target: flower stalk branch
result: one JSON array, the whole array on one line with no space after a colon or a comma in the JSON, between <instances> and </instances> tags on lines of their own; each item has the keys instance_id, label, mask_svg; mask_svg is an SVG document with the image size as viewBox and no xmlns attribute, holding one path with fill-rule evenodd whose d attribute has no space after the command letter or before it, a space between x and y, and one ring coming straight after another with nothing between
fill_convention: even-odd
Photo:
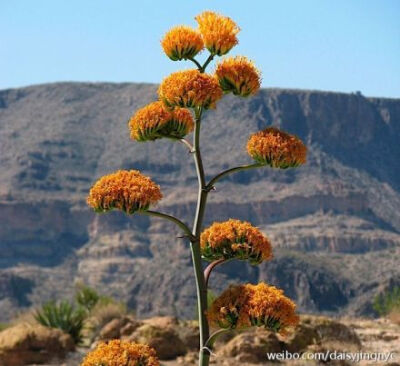
<instances>
[{"instance_id":1,"label":"flower stalk branch","mask_svg":"<svg viewBox=\"0 0 400 366\"><path fill-rule=\"evenodd\" d=\"M210 191L214 188L214 184L221 179L233 173L262 167L266 164L259 163L255 163L253 164L245 165L232 168L231 168L220 173L210 180L210 181L206 186L206 190Z\"/></svg>"},{"instance_id":2,"label":"flower stalk branch","mask_svg":"<svg viewBox=\"0 0 400 366\"><path fill-rule=\"evenodd\" d=\"M183 138L178 140L180 141L178 142L180 142L186 146L189 150L189 153L194 153L194 149L191 143L185 139Z\"/></svg>"},{"instance_id":3,"label":"flower stalk branch","mask_svg":"<svg viewBox=\"0 0 400 366\"><path fill-rule=\"evenodd\" d=\"M199 70L200 71L203 67L196 59L192 57L192 58L187 59L191 61L197 66L197 67Z\"/></svg>"},{"instance_id":4,"label":"flower stalk branch","mask_svg":"<svg viewBox=\"0 0 400 366\"><path fill-rule=\"evenodd\" d=\"M214 56L212 53L207 59L203 65L203 67L202 65L199 69L199 71L202 73L204 73L207 67L212 60L213 60Z\"/></svg>"},{"instance_id":5,"label":"flower stalk branch","mask_svg":"<svg viewBox=\"0 0 400 366\"><path fill-rule=\"evenodd\" d=\"M204 274L205 282L208 289L208 284L211 273L213 269L219 265L228 261L230 261L224 258L220 258L222 259L216 260L214 261L209 264L204 271Z\"/></svg>"},{"instance_id":6,"label":"flower stalk branch","mask_svg":"<svg viewBox=\"0 0 400 366\"><path fill-rule=\"evenodd\" d=\"M211 334L210 336L206 343L205 347L212 351L215 341L217 340L220 335L221 337L221 335L231 331L231 329L220 329Z\"/></svg>"},{"instance_id":7,"label":"flower stalk branch","mask_svg":"<svg viewBox=\"0 0 400 366\"><path fill-rule=\"evenodd\" d=\"M197 239L192 233L186 224L185 224L181 221L175 217L167 214L155 211L147 210L137 211L138 214L157 217L165 219L172 222L178 226L185 234L186 238L187 236L191 242L197 241Z\"/></svg>"}]
</instances>

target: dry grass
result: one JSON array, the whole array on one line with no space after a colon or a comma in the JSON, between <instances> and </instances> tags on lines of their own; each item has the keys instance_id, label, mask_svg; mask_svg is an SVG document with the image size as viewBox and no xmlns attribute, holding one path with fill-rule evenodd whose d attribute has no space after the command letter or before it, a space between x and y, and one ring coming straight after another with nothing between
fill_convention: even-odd
<instances>
[{"instance_id":1,"label":"dry grass","mask_svg":"<svg viewBox=\"0 0 400 366\"><path fill-rule=\"evenodd\" d=\"M107 323L116 318L120 318L127 315L127 309L125 305L121 303L114 302L102 303L100 302L93 308L85 324L84 337L91 343L99 334L101 330Z\"/></svg>"},{"instance_id":2,"label":"dry grass","mask_svg":"<svg viewBox=\"0 0 400 366\"><path fill-rule=\"evenodd\" d=\"M14 326L22 323L32 325L38 324L37 320L35 318L35 311L33 310L29 310L20 313L14 318L11 321L9 325L12 326Z\"/></svg>"}]
</instances>

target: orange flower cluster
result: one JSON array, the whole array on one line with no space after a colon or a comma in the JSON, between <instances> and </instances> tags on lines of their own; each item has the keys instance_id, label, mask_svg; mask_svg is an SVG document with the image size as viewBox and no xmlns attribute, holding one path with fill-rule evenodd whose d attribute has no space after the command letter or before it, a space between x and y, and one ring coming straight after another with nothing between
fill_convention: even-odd
<instances>
[{"instance_id":1,"label":"orange flower cluster","mask_svg":"<svg viewBox=\"0 0 400 366\"><path fill-rule=\"evenodd\" d=\"M197 22L204 41L205 47L209 50L211 54L220 56L229 52L238 42L237 35L240 29L232 19L210 11L206 11L195 18Z\"/></svg>"},{"instance_id":2,"label":"orange flower cluster","mask_svg":"<svg viewBox=\"0 0 400 366\"><path fill-rule=\"evenodd\" d=\"M202 254L205 259L211 261L219 259L230 259L234 258L242 260L248 260L254 264L258 264L264 261L272 258L271 244L267 238L262 234L260 230L253 226L248 222L231 219L225 222L215 222L201 234L200 242Z\"/></svg>"},{"instance_id":3,"label":"orange flower cluster","mask_svg":"<svg viewBox=\"0 0 400 366\"><path fill-rule=\"evenodd\" d=\"M159 88L158 93L161 100L169 107L194 107L215 108L217 102L222 96L222 91L216 78L207 74L201 73L197 70L185 70L173 73L163 80Z\"/></svg>"},{"instance_id":4,"label":"orange flower cluster","mask_svg":"<svg viewBox=\"0 0 400 366\"><path fill-rule=\"evenodd\" d=\"M232 286L223 292L212 304L208 313L208 317L212 325L224 328L244 328L252 326L263 326L268 329L276 332L283 333L288 326L294 326L298 323L299 318L295 312L296 308L295 303L285 296L282 290L273 286L269 286L263 282L256 285L248 284Z\"/></svg>"},{"instance_id":5,"label":"orange flower cluster","mask_svg":"<svg viewBox=\"0 0 400 366\"><path fill-rule=\"evenodd\" d=\"M168 109L160 100L149 104L146 106L138 110L131 118L129 122L130 134L131 138L138 141L150 141L165 137L183 138L187 134L193 130L194 126L193 118L190 112L186 109L180 108L176 108L173 110Z\"/></svg>"},{"instance_id":6,"label":"orange flower cluster","mask_svg":"<svg viewBox=\"0 0 400 366\"><path fill-rule=\"evenodd\" d=\"M97 181L90 190L87 200L88 205L98 212L105 212L114 209L118 209L123 211L128 214L132 214L139 210L144 210L148 209L149 205L158 202L162 197L160 187L153 182L150 178L143 175L138 171L134 170L127 171L125 170L120 170L112 174L104 176Z\"/></svg>"},{"instance_id":7,"label":"orange flower cluster","mask_svg":"<svg viewBox=\"0 0 400 366\"><path fill-rule=\"evenodd\" d=\"M247 145L247 151L252 158L258 162L269 165L274 168L280 168L285 169L291 167L296 167L305 163L307 151L306 147L300 139L293 135L291 135L273 127L269 127L252 135L249 139Z\"/></svg>"},{"instance_id":8,"label":"orange flower cluster","mask_svg":"<svg viewBox=\"0 0 400 366\"><path fill-rule=\"evenodd\" d=\"M158 366L160 365L154 349L146 345L133 343L119 340L112 340L107 343L100 343L95 350L89 352L81 364L81 366L154 366Z\"/></svg>"},{"instance_id":9,"label":"orange flower cluster","mask_svg":"<svg viewBox=\"0 0 400 366\"><path fill-rule=\"evenodd\" d=\"M176 26L166 33L166 34L161 42L164 51L169 58L174 61L185 59L189 59L193 57L201 51L204 47L203 39L200 33L196 30L190 27L184 26Z\"/></svg>"},{"instance_id":10,"label":"orange flower cluster","mask_svg":"<svg viewBox=\"0 0 400 366\"><path fill-rule=\"evenodd\" d=\"M217 65L216 71L216 75L223 91L227 93L231 92L235 95L246 97L256 94L260 87L260 71L255 67L253 63L243 56L237 56L235 57L230 57L223 60Z\"/></svg>"}]
</instances>

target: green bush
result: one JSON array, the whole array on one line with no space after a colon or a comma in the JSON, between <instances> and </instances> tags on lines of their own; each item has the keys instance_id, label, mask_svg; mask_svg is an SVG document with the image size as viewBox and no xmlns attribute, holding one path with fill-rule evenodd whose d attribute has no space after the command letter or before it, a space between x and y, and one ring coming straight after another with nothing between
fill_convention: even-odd
<instances>
[{"instance_id":1,"label":"green bush","mask_svg":"<svg viewBox=\"0 0 400 366\"><path fill-rule=\"evenodd\" d=\"M377 295L374 299L373 304L373 309L381 316L389 315L388 314L395 309L400 309L400 287L394 287L389 291L385 293Z\"/></svg>"},{"instance_id":2,"label":"green bush","mask_svg":"<svg viewBox=\"0 0 400 366\"><path fill-rule=\"evenodd\" d=\"M35 319L41 324L47 327L60 329L69 334L70 334L76 344L79 344L82 340L82 331L86 315L86 311L80 307L77 308L67 301L62 301L58 303L51 301L43 305L41 309L36 312Z\"/></svg>"},{"instance_id":3,"label":"green bush","mask_svg":"<svg viewBox=\"0 0 400 366\"><path fill-rule=\"evenodd\" d=\"M95 307L98 302L100 298L100 295L93 289L87 286L81 285L80 285L77 290L75 294L75 299L77 303L78 304L83 308L89 312Z\"/></svg>"},{"instance_id":4,"label":"green bush","mask_svg":"<svg viewBox=\"0 0 400 366\"><path fill-rule=\"evenodd\" d=\"M78 284L77 289L75 295L75 300L77 304L86 310L89 315L97 304L106 305L114 302L114 300L110 297L98 294L98 292L94 289L82 284Z\"/></svg>"}]
</instances>

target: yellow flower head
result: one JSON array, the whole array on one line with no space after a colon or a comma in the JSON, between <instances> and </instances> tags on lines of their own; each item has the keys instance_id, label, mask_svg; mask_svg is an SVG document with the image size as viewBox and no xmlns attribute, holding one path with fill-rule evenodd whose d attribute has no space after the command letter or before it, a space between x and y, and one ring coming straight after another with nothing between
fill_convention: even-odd
<instances>
[{"instance_id":1,"label":"yellow flower head","mask_svg":"<svg viewBox=\"0 0 400 366\"><path fill-rule=\"evenodd\" d=\"M129 122L130 134L131 138L138 141L150 141L165 137L182 138L187 134L193 130L194 126L193 118L190 112L186 109L180 108L176 108L173 110L168 109L161 100L150 104L138 110L131 118Z\"/></svg>"},{"instance_id":2,"label":"yellow flower head","mask_svg":"<svg viewBox=\"0 0 400 366\"><path fill-rule=\"evenodd\" d=\"M255 67L253 63L243 56L238 56L234 57L229 57L221 61L217 66L216 71L216 75L219 81L222 90L226 93L232 92L235 95L245 97L256 94L260 87L260 71Z\"/></svg>"},{"instance_id":3,"label":"yellow flower head","mask_svg":"<svg viewBox=\"0 0 400 366\"><path fill-rule=\"evenodd\" d=\"M262 326L270 330L281 333L285 333L286 328L290 326L295 326L299 320L299 316L295 313L296 307L295 303L284 295L282 290L262 282L256 285L250 284L231 286L220 295L212 304L208 312L208 317L212 325L224 328L246 328L252 326Z\"/></svg>"},{"instance_id":4,"label":"yellow flower head","mask_svg":"<svg viewBox=\"0 0 400 366\"><path fill-rule=\"evenodd\" d=\"M97 348L87 354L80 366L156 366L160 365L154 349L146 345L128 342L115 339L105 343L103 342L98 345Z\"/></svg>"},{"instance_id":5,"label":"yellow flower head","mask_svg":"<svg viewBox=\"0 0 400 366\"><path fill-rule=\"evenodd\" d=\"M121 170L101 178L94 184L90 191L87 201L88 205L92 207L97 212L106 212L115 209L121 210L128 214L132 214L139 210L147 210L150 204L154 204L162 198L160 187L153 182L150 178L143 175L138 171L134 170L127 171L125 170Z\"/></svg>"},{"instance_id":6,"label":"yellow flower head","mask_svg":"<svg viewBox=\"0 0 400 366\"><path fill-rule=\"evenodd\" d=\"M211 54L220 56L229 52L238 42L237 35L240 29L232 19L210 11L206 11L196 17L195 18L197 22L204 41L205 47L209 50Z\"/></svg>"},{"instance_id":7,"label":"yellow flower head","mask_svg":"<svg viewBox=\"0 0 400 366\"><path fill-rule=\"evenodd\" d=\"M213 76L207 74L201 73L197 70L186 70L173 73L163 80L159 88L158 93L161 100L169 107L194 107L215 108L216 102L221 98L223 94L216 78Z\"/></svg>"},{"instance_id":8,"label":"yellow flower head","mask_svg":"<svg viewBox=\"0 0 400 366\"><path fill-rule=\"evenodd\" d=\"M285 169L291 167L295 167L304 164L306 161L307 148L300 139L293 135L291 135L273 127L269 127L252 135L249 139L247 145L247 150L250 156L258 162L269 165L274 168L280 168Z\"/></svg>"},{"instance_id":9,"label":"yellow flower head","mask_svg":"<svg viewBox=\"0 0 400 366\"><path fill-rule=\"evenodd\" d=\"M196 30L190 27L186 26L177 26L168 31L161 42L164 51L169 58L174 61L185 59L189 59L193 57L201 51L204 47L203 39L200 33Z\"/></svg>"},{"instance_id":10,"label":"yellow flower head","mask_svg":"<svg viewBox=\"0 0 400 366\"><path fill-rule=\"evenodd\" d=\"M271 246L269 240L262 234L260 230L253 226L248 222L231 219L225 222L217 222L213 224L201 234L200 242L202 254L205 259L211 261L219 259L229 259L234 258L242 260L248 260L254 264L258 264L264 261L272 258Z\"/></svg>"}]
</instances>

